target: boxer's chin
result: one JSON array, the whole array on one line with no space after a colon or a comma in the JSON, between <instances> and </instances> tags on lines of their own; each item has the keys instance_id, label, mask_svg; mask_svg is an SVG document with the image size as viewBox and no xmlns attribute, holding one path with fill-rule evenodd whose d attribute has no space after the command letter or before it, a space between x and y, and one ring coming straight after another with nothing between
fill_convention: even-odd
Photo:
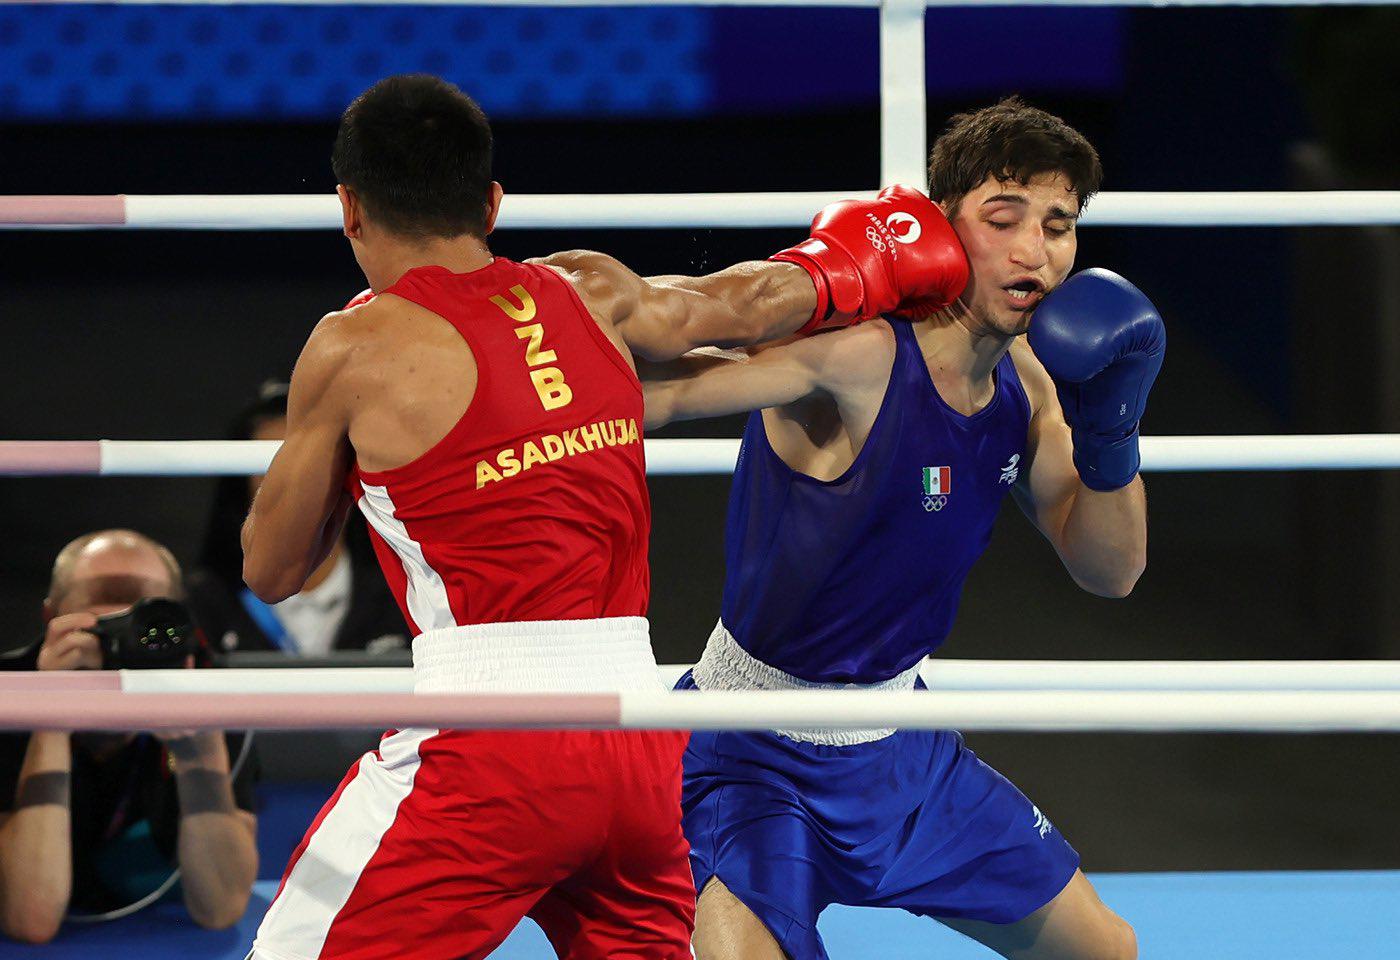
<instances>
[{"instance_id":1,"label":"boxer's chin","mask_svg":"<svg viewBox=\"0 0 1400 960\"><path fill-rule=\"evenodd\" d=\"M1030 310L1015 312L1009 317L1009 327L1005 332L1013 336L1018 336L1026 334L1030 326L1034 307Z\"/></svg>"},{"instance_id":2,"label":"boxer's chin","mask_svg":"<svg viewBox=\"0 0 1400 960\"><path fill-rule=\"evenodd\" d=\"M989 327L998 334L1003 336L1012 337L1023 335L1028 331L1033 310L1020 311L1003 309L989 311L987 318Z\"/></svg>"}]
</instances>

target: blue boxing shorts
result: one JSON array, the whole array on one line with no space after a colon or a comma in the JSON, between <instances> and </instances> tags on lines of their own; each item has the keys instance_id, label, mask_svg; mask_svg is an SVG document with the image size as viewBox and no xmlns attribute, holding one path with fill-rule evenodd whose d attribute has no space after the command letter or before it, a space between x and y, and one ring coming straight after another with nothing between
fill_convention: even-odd
<instances>
[{"instance_id":1,"label":"blue boxing shorts","mask_svg":"<svg viewBox=\"0 0 1400 960\"><path fill-rule=\"evenodd\" d=\"M769 732L693 732L684 759L683 815L696 891L716 877L765 924L791 960L823 960L828 956L816 928L817 916L830 904L901 908L917 915L1008 923L1021 920L1054 898L1068 884L1079 864L1079 855L1017 787L977 758L956 731L900 730L878 741L842 746L807 743ZM676 689L697 689L688 672Z\"/></svg>"}]
</instances>

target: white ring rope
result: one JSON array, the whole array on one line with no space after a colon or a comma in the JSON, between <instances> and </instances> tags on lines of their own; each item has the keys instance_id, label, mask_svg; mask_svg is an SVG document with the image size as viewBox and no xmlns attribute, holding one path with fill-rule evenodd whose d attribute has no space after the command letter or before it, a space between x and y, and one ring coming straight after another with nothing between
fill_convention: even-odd
<instances>
[{"instance_id":1,"label":"white ring rope","mask_svg":"<svg viewBox=\"0 0 1400 960\"><path fill-rule=\"evenodd\" d=\"M871 8L886 5L887 0L81 0L106 5L128 5L231 6L244 5L305 6L405 5L424 6L510 6L555 7L594 6L601 7L660 6L859 7ZM1316 7L1335 6L1374 6L1391 4L1395 0L923 0L922 7L942 7L999 8L1025 6L1125 7L1179 7L1300 6ZM56 0L2 0L12 5L32 5L52 3Z\"/></svg>"},{"instance_id":2,"label":"white ring rope","mask_svg":"<svg viewBox=\"0 0 1400 960\"><path fill-rule=\"evenodd\" d=\"M24 441L0 440L0 476L198 476L251 475L265 472L280 443L276 441L206 441L184 440L144 441L100 440L78 441ZM1151 472L1400 469L1400 434L1345 434L1339 435L1219 436L1143 437L1142 468ZM648 472L653 475L729 474L734 469L739 447L738 439L649 439L645 441Z\"/></svg>"},{"instance_id":3,"label":"white ring rope","mask_svg":"<svg viewBox=\"0 0 1400 960\"><path fill-rule=\"evenodd\" d=\"M335 195L112 195L108 196L0 196L0 228L232 230L340 229L340 207ZM873 197L874 190L841 192L577 195L506 195L499 222L503 228L712 228L805 227L824 204L851 197ZM1082 223L1099 226L1218 227L1400 224L1400 191L1278 191L1274 192L1107 192L1096 197L1085 212Z\"/></svg>"},{"instance_id":4,"label":"white ring rope","mask_svg":"<svg viewBox=\"0 0 1400 960\"><path fill-rule=\"evenodd\" d=\"M994 731L1267 732L1400 732L1400 695L1395 692L1315 691L985 691L897 692L839 691L405 694L145 693L61 688L38 681L23 690L15 679L6 678L5 696L0 698L0 730L169 729L299 729L416 727L463 728L717 729L723 730L916 728ZM48 681L52 677L29 673L16 675L17 680Z\"/></svg>"},{"instance_id":5,"label":"white ring rope","mask_svg":"<svg viewBox=\"0 0 1400 960\"><path fill-rule=\"evenodd\" d=\"M927 91L925 81L925 5L923 0L885 0L879 10L880 154L880 182L885 185L896 183L922 185L926 182L928 150L927 137ZM810 223L809 217L798 225Z\"/></svg>"},{"instance_id":6,"label":"white ring rope","mask_svg":"<svg viewBox=\"0 0 1400 960\"><path fill-rule=\"evenodd\" d=\"M929 659L919 669L922 679L931 691L1083 691L1106 692L1145 691L1249 691L1298 692L1307 691L1400 692L1400 661L1020 661ZM313 668L290 667L273 669L159 670L118 670L120 690L130 693L412 693L413 672L411 667ZM676 664L659 666L663 682L671 687L690 666Z\"/></svg>"}]
</instances>

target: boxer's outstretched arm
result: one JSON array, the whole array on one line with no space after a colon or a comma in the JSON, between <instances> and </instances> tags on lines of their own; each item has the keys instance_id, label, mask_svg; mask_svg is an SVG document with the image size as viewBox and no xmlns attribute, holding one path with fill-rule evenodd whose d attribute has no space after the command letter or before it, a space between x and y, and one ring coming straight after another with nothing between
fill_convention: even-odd
<instances>
[{"instance_id":1,"label":"boxer's outstretched arm","mask_svg":"<svg viewBox=\"0 0 1400 960\"><path fill-rule=\"evenodd\" d=\"M1028 349L1017 346L1017 367L1032 399L1033 411L1028 434L1027 463L1012 491L1020 507L1053 545L1071 576L1084 590L1104 597L1124 597L1130 593L1146 566L1147 518L1144 486L1140 476L1115 491L1093 491L1082 482L1074 464L1071 432L1065 420L1052 382Z\"/></svg>"},{"instance_id":2,"label":"boxer's outstretched arm","mask_svg":"<svg viewBox=\"0 0 1400 960\"><path fill-rule=\"evenodd\" d=\"M339 535L351 502L344 485L353 458L348 436L349 406L336 380L352 348L341 329L342 314L329 314L314 330L294 368L289 390L286 439L274 459L256 497L242 531L244 580L257 596L269 603L280 601L300 591L310 573L325 559Z\"/></svg>"},{"instance_id":3,"label":"boxer's outstretched arm","mask_svg":"<svg viewBox=\"0 0 1400 960\"><path fill-rule=\"evenodd\" d=\"M569 280L593 315L615 331L635 356L652 361L670 360L701 346L732 347L759 343L792 334L809 321L817 305L817 293L809 273L794 264L779 262L747 262L701 277L668 276L643 278L609 255L588 251L570 251L531 261L557 269Z\"/></svg>"},{"instance_id":4,"label":"boxer's outstretched arm","mask_svg":"<svg viewBox=\"0 0 1400 960\"><path fill-rule=\"evenodd\" d=\"M590 251L571 251L536 260L564 273L612 339L648 362L674 359L699 346L743 346L863 322L888 314L924 317L954 301L968 280L968 262L956 234L939 207L919 191L897 185L881 191L873 200L843 200L824 207L812 221L809 239L774 254L770 261L744 263L704 277L659 276L644 279L611 257Z\"/></svg>"}]
</instances>

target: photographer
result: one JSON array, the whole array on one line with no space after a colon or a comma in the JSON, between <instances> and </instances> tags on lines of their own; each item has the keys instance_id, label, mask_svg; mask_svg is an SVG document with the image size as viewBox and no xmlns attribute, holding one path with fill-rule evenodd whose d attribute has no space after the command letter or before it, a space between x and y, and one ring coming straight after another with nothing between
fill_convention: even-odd
<instances>
[{"instance_id":1,"label":"photographer","mask_svg":"<svg viewBox=\"0 0 1400 960\"><path fill-rule=\"evenodd\" d=\"M11 938L37 943L52 939L68 911L113 911L150 898L165 886L177 866L185 905L198 925L219 929L234 924L244 913L257 867L250 758L244 756L237 777L231 777L231 760L245 753L240 738L209 731L154 734L42 732L0 735L0 929ZM106 620L148 597L180 598L183 592L179 567L166 548L132 531L108 530L80 537L58 553L44 610L47 625L43 637L4 666L14 669L63 670L104 668L103 641L123 630L122 621ZM184 666L195 666L195 655L183 656Z\"/></svg>"}]
</instances>

